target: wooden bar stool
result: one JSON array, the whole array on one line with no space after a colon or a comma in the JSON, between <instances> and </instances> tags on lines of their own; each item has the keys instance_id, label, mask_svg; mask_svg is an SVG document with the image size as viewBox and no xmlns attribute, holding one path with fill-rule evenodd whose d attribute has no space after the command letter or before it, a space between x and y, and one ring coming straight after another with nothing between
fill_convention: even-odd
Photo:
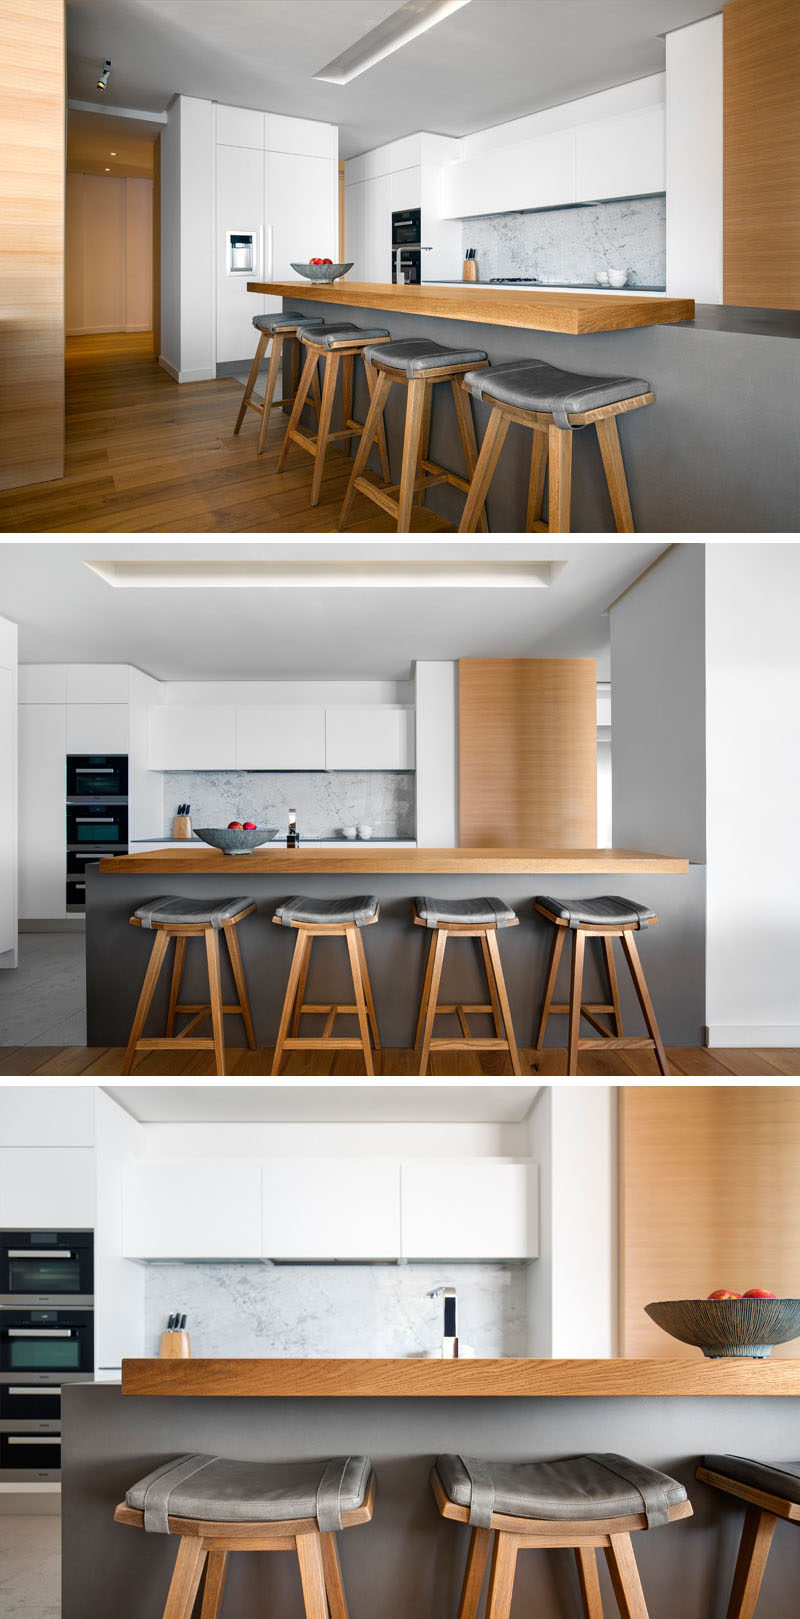
<instances>
[{"instance_id":1,"label":"wooden bar stool","mask_svg":"<svg viewBox=\"0 0 800 1619\"><path fill-rule=\"evenodd\" d=\"M410 531L414 502L424 506L426 490L446 482L467 493L477 464L477 447L470 403L459 382L464 373L489 364L485 350L453 350L426 338L393 341L365 351L364 358L368 376L371 369L376 378L372 392L372 402L339 519L339 529L344 529L356 491L360 491L397 520L397 532ZM407 389L406 417L400 485L390 485L387 473L382 487L363 475L372 440L394 382ZM432 394L437 383L450 383L468 475L464 478L428 458ZM481 526L487 530L486 518L481 514Z\"/></svg>"},{"instance_id":2,"label":"wooden bar stool","mask_svg":"<svg viewBox=\"0 0 800 1619\"><path fill-rule=\"evenodd\" d=\"M518 917L502 900L491 898L452 900L419 897L413 903L413 924L432 929L414 1047L420 1050L420 1075L426 1075L431 1051L506 1051L509 1055L513 1074L522 1073L497 939L497 929L518 926ZM446 943L452 937L479 939L490 999L488 1004L438 1003ZM461 1029L460 1036L432 1038L436 1017L443 1014L456 1015ZM495 1033L490 1037L476 1037L469 1030L468 1015L492 1015Z\"/></svg>"},{"instance_id":3,"label":"wooden bar stool","mask_svg":"<svg viewBox=\"0 0 800 1619\"><path fill-rule=\"evenodd\" d=\"M567 1074L578 1074L578 1058L580 1050L654 1049L660 1073L668 1076L670 1072L633 934L637 929L657 924L657 917L648 907L614 896L562 901L538 895L534 902L536 910L554 925L554 931L535 1055L541 1057L548 1019L551 1014L569 1014ZM648 1031L647 1037L624 1036L612 940L620 939ZM603 1003L584 1003L581 999L586 938L602 939L610 1000ZM563 947L569 929L573 935L570 998L568 1004L552 1004ZM582 1017L599 1033L599 1037L580 1038L580 1022ZM607 1016L613 1027L609 1028L599 1020L601 1015Z\"/></svg>"},{"instance_id":4,"label":"wooden bar stool","mask_svg":"<svg viewBox=\"0 0 800 1619\"><path fill-rule=\"evenodd\" d=\"M323 325L321 321L292 312L253 316L252 323L259 333L259 339L235 425L234 434L239 434L248 407L261 416L256 453L262 454L271 410L293 402L297 392L299 348L296 337L301 329ZM292 391L290 396L279 399L274 398L278 374L284 359L284 346L287 340L291 340ZM260 402L252 396L269 340L272 344L263 400ZM320 398L319 380L315 370L310 382L314 404L319 418Z\"/></svg>"},{"instance_id":5,"label":"wooden bar stool","mask_svg":"<svg viewBox=\"0 0 800 1619\"><path fill-rule=\"evenodd\" d=\"M273 1058L272 1076L279 1074L284 1053L289 1050L362 1051L367 1075L374 1074L370 1033L376 1052L380 1050L379 1034L361 930L379 920L379 904L374 895L325 899L298 896L288 899L276 909L272 922L295 929L297 935ZM342 937L346 940L356 1004L305 1003L305 993L314 938ZM334 1036L335 1019L342 1015L358 1016L359 1037ZM300 1036L300 1019L306 1015L324 1015L326 1019L322 1033L316 1036Z\"/></svg>"},{"instance_id":6,"label":"wooden bar stool","mask_svg":"<svg viewBox=\"0 0 800 1619\"><path fill-rule=\"evenodd\" d=\"M305 1619L348 1619L336 1538L336 1533L372 1520L375 1486L371 1462L365 1457L282 1463L237 1461L197 1454L178 1457L137 1482L114 1512L114 1522L180 1538L163 1619L191 1619L204 1573L201 1619L220 1619L230 1553L288 1551L297 1554Z\"/></svg>"},{"instance_id":7,"label":"wooden bar stool","mask_svg":"<svg viewBox=\"0 0 800 1619\"><path fill-rule=\"evenodd\" d=\"M465 374L463 386L493 407L458 532L473 532L480 519L508 428L513 421L533 431L525 532L570 532L570 521L573 430L593 424L596 428L617 531L635 532L615 416L652 404L655 397L647 382L637 378L593 376L568 372L540 360L523 360ZM548 523L541 520L546 471L548 475Z\"/></svg>"},{"instance_id":8,"label":"wooden bar stool","mask_svg":"<svg viewBox=\"0 0 800 1619\"><path fill-rule=\"evenodd\" d=\"M780 1519L796 1524L800 1522L800 1461L772 1464L732 1455L708 1455L696 1473L698 1479L747 1503L739 1551L726 1619L753 1619L776 1526Z\"/></svg>"},{"instance_id":9,"label":"wooden bar stool","mask_svg":"<svg viewBox=\"0 0 800 1619\"><path fill-rule=\"evenodd\" d=\"M692 1508L681 1483L658 1471L616 1454L587 1454L555 1460L532 1462L493 1462L453 1455L438 1456L430 1480L441 1516L471 1525L472 1530L458 1619L476 1619L484 1574L492 1552L485 1619L510 1619L518 1551L564 1548L574 1549L585 1619L603 1619L603 1606L596 1562L596 1547L604 1550L621 1619L647 1619L647 1609L631 1541L631 1532L656 1528L692 1516Z\"/></svg>"},{"instance_id":10,"label":"wooden bar stool","mask_svg":"<svg viewBox=\"0 0 800 1619\"><path fill-rule=\"evenodd\" d=\"M352 418L354 369L355 359L363 355L366 345L388 341L390 332L382 328L364 330L351 323L341 323L328 328L322 327L299 331L298 336L306 351L306 359L276 470L281 474L285 469L290 446L293 441L315 458L310 503L313 507L319 503L326 452L331 442L341 438L345 455L349 454L351 437L367 434L367 427ZM301 413L320 361L324 363L322 398L316 434L304 433L299 426ZM367 448L376 440L385 477L389 479L388 456L382 414L375 416L370 410L367 420L372 423ZM341 367L342 377L343 429L331 432L331 422L337 379ZM367 382L372 400L375 378L367 365Z\"/></svg>"},{"instance_id":11,"label":"wooden bar stool","mask_svg":"<svg viewBox=\"0 0 800 1619\"><path fill-rule=\"evenodd\" d=\"M241 1015L250 1049L256 1045L246 983L236 930L239 923L257 908L250 898L233 898L212 904L167 895L139 907L129 921L133 927L153 929L155 936L121 1071L123 1075L131 1072L138 1051L214 1050L216 1075L225 1074L224 1015ZM179 999L188 938L204 937L208 969L209 1003L180 1003ZM143 1031L171 939L176 943L165 1037L144 1038ZM220 968L219 931L225 934L238 1000L235 1005L223 1005ZM210 1015L213 1037L199 1037L194 1031ZM181 1014L190 1014L190 1022L175 1036L175 1020Z\"/></svg>"}]
</instances>

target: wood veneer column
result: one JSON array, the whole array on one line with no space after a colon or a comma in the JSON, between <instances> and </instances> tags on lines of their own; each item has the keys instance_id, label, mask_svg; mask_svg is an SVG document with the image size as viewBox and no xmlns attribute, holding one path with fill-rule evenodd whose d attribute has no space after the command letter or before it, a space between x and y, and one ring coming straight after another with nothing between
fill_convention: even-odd
<instances>
[{"instance_id":1,"label":"wood veneer column","mask_svg":"<svg viewBox=\"0 0 800 1619\"><path fill-rule=\"evenodd\" d=\"M723 68L724 140L723 157L724 303L737 305L800 309L800 8L796 0L730 0L723 10Z\"/></svg>"}]
</instances>

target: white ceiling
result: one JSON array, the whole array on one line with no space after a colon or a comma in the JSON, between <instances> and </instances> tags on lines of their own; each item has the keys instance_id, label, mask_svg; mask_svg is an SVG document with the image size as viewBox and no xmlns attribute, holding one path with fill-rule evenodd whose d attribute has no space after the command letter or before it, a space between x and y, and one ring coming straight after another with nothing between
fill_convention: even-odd
<instances>
[{"instance_id":1,"label":"white ceiling","mask_svg":"<svg viewBox=\"0 0 800 1619\"><path fill-rule=\"evenodd\" d=\"M389 1123L519 1123L526 1118L538 1092L538 1086L488 1085L459 1078L446 1085L406 1086L377 1086L372 1082L321 1085L269 1086L165 1085L159 1082L148 1086L105 1086L101 1088L137 1120L144 1123Z\"/></svg>"},{"instance_id":2,"label":"white ceiling","mask_svg":"<svg viewBox=\"0 0 800 1619\"><path fill-rule=\"evenodd\" d=\"M0 542L0 602L3 615L20 625L20 662L130 663L159 679L407 679L414 660L486 656L597 656L599 679L608 678L609 622L604 609L665 549L661 541L577 542L555 538L544 542L455 541L402 543L321 541L316 543L178 542ZM455 554L460 558L562 560L552 587L532 590L422 589L114 589L83 564L87 560L247 560L304 561L420 558L437 561Z\"/></svg>"},{"instance_id":3,"label":"white ceiling","mask_svg":"<svg viewBox=\"0 0 800 1619\"><path fill-rule=\"evenodd\" d=\"M154 143L163 126L159 123L70 109L67 120L67 172L104 175L108 169L112 177L150 178L153 174Z\"/></svg>"},{"instance_id":4,"label":"white ceiling","mask_svg":"<svg viewBox=\"0 0 800 1619\"><path fill-rule=\"evenodd\" d=\"M313 74L397 9L398 0L68 0L69 95L74 99L162 112L174 94L188 94L225 103L335 122L340 128L340 155L345 157L420 129L458 136L663 70L665 61L664 33L721 10L726 0L475 0L344 87L314 81ZM96 89L97 72L107 56L113 63L110 89L102 96Z\"/></svg>"}]
</instances>

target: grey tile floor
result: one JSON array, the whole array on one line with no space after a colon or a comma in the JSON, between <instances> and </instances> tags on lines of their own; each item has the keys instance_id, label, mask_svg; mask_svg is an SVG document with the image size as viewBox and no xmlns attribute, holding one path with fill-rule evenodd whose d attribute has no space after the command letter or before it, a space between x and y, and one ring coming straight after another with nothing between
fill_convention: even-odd
<instances>
[{"instance_id":1,"label":"grey tile floor","mask_svg":"<svg viewBox=\"0 0 800 1619\"><path fill-rule=\"evenodd\" d=\"M0 1045L33 1046L84 1045L86 1038L85 934L49 933L22 933L19 938L19 967L0 971Z\"/></svg>"},{"instance_id":2,"label":"grey tile floor","mask_svg":"<svg viewBox=\"0 0 800 1619\"><path fill-rule=\"evenodd\" d=\"M56 1514L31 1516L2 1514L0 1518L0 1619L59 1619L61 1611L60 1592L60 1516Z\"/></svg>"}]
</instances>

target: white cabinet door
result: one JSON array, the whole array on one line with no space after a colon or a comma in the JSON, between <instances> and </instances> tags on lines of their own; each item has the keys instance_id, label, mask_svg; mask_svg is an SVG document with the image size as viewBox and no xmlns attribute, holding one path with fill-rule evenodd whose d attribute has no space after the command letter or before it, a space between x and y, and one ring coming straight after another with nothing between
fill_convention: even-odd
<instances>
[{"instance_id":1,"label":"white cabinet door","mask_svg":"<svg viewBox=\"0 0 800 1619\"><path fill-rule=\"evenodd\" d=\"M0 1090L0 1144L5 1147L88 1147L94 1145L94 1091L92 1087L65 1086L25 1089L16 1086Z\"/></svg>"},{"instance_id":2,"label":"white cabinet door","mask_svg":"<svg viewBox=\"0 0 800 1619\"><path fill-rule=\"evenodd\" d=\"M16 910L18 871L18 841L16 823L15 785L12 773L12 762L15 734L18 723L18 709L15 700L14 680L10 669L0 667L0 758L2 765L0 772L0 952L13 951L17 945L17 925Z\"/></svg>"},{"instance_id":3,"label":"white cabinet door","mask_svg":"<svg viewBox=\"0 0 800 1619\"><path fill-rule=\"evenodd\" d=\"M31 703L20 706L19 783L19 869L20 885L19 914L22 919L57 919L66 917L65 873L66 851L66 704Z\"/></svg>"},{"instance_id":4,"label":"white cabinet door","mask_svg":"<svg viewBox=\"0 0 800 1619\"><path fill-rule=\"evenodd\" d=\"M259 1161L210 1159L182 1160L139 1161L129 1166L126 1177L123 1247L124 1257L144 1259L247 1259L261 1256L261 1167Z\"/></svg>"},{"instance_id":5,"label":"white cabinet door","mask_svg":"<svg viewBox=\"0 0 800 1619\"><path fill-rule=\"evenodd\" d=\"M476 1160L429 1161L402 1164L402 1254L405 1259L526 1259L538 1256L538 1174L535 1164Z\"/></svg>"},{"instance_id":6,"label":"white cabinet door","mask_svg":"<svg viewBox=\"0 0 800 1619\"><path fill-rule=\"evenodd\" d=\"M575 132L571 129L482 153L446 167L443 173L443 217L465 217L567 204L575 200Z\"/></svg>"},{"instance_id":7,"label":"white cabinet door","mask_svg":"<svg viewBox=\"0 0 800 1619\"><path fill-rule=\"evenodd\" d=\"M353 263L353 268L350 274L352 280L358 282L367 281L366 208L366 198L367 184L364 181L348 185L345 190L345 260Z\"/></svg>"},{"instance_id":8,"label":"white cabinet door","mask_svg":"<svg viewBox=\"0 0 800 1619\"><path fill-rule=\"evenodd\" d=\"M300 276L291 267L292 262L306 263L311 257L329 257L335 261L338 257L336 226L336 164L329 158L270 151L266 154L265 177L265 222L267 279L300 281Z\"/></svg>"},{"instance_id":9,"label":"white cabinet door","mask_svg":"<svg viewBox=\"0 0 800 1619\"><path fill-rule=\"evenodd\" d=\"M576 198L580 201L613 197L632 196L662 191L666 189L665 114L662 105L630 113L624 116L597 121L576 130Z\"/></svg>"},{"instance_id":10,"label":"white cabinet door","mask_svg":"<svg viewBox=\"0 0 800 1619\"><path fill-rule=\"evenodd\" d=\"M221 144L262 150L264 145L264 132L265 116L263 112L221 105L217 106L216 121L216 136L217 144Z\"/></svg>"},{"instance_id":11,"label":"white cabinet door","mask_svg":"<svg viewBox=\"0 0 800 1619\"><path fill-rule=\"evenodd\" d=\"M264 299L247 291L247 279L261 279L264 273L263 246L264 205L263 198L264 172L264 152L240 146L218 145L216 152L216 174L217 362L228 362L252 358L258 340L251 321L254 315L265 312L267 305ZM227 274L227 233L231 231L254 235L254 274ZM269 309L279 309L281 300L270 300Z\"/></svg>"},{"instance_id":12,"label":"white cabinet door","mask_svg":"<svg viewBox=\"0 0 800 1619\"><path fill-rule=\"evenodd\" d=\"M386 144L365 154L367 179L390 174L420 163L421 142L420 135L414 134Z\"/></svg>"},{"instance_id":13,"label":"white cabinet door","mask_svg":"<svg viewBox=\"0 0 800 1619\"><path fill-rule=\"evenodd\" d=\"M67 704L67 752L80 754L95 753L127 754L129 745L129 709L127 703L98 703L78 702Z\"/></svg>"},{"instance_id":14,"label":"white cabinet door","mask_svg":"<svg viewBox=\"0 0 800 1619\"><path fill-rule=\"evenodd\" d=\"M400 1169L395 1162L365 1159L322 1158L318 1159L274 1159L263 1165L263 1257L302 1260L324 1259L333 1260L397 1259L400 1255Z\"/></svg>"},{"instance_id":15,"label":"white cabinet door","mask_svg":"<svg viewBox=\"0 0 800 1619\"><path fill-rule=\"evenodd\" d=\"M333 159L336 155L336 127L329 123L269 113L265 115L265 146L267 151Z\"/></svg>"},{"instance_id":16,"label":"white cabinet door","mask_svg":"<svg viewBox=\"0 0 800 1619\"><path fill-rule=\"evenodd\" d=\"M266 706L242 706L236 710L236 768L270 770L324 770L326 754L325 741L325 711L322 705L276 705Z\"/></svg>"},{"instance_id":17,"label":"white cabinet door","mask_svg":"<svg viewBox=\"0 0 800 1619\"><path fill-rule=\"evenodd\" d=\"M414 768L414 711L410 708L379 705L367 706L345 706L325 708L325 769L376 769L405 770Z\"/></svg>"},{"instance_id":18,"label":"white cabinet door","mask_svg":"<svg viewBox=\"0 0 800 1619\"><path fill-rule=\"evenodd\" d=\"M48 664L19 664L19 704L40 703L64 703L66 699L67 669L66 665Z\"/></svg>"},{"instance_id":19,"label":"white cabinet door","mask_svg":"<svg viewBox=\"0 0 800 1619\"><path fill-rule=\"evenodd\" d=\"M93 1228L95 1223L95 1157L93 1148L4 1148L0 1149L0 1224L5 1227L19 1227L40 1230Z\"/></svg>"},{"instance_id":20,"label":"white cabinet door","mask_svg":"<svg viewBox=\"0 0 800 1619\"><path fill-rule=\"evenodd\" d=\"M66 678L66 699L68 703L93 704L128 703L130 694L130 667L124 664L67 665Z\"/></svg>"},{"instance_id":21,"label":"white cabinet door","mask_svg":"<svg viewBox=\"0 0 800 1619\"><path fill-rule=\"evenodd\" d=\"M391 175L390 198L392 212L407 209L420 208L422 204L422 168L418 165L397 171ZM425 227L424 219L422 223L423 239Z\"/></svg>"},{"instance_id":22,"label":"white cabinet door","mask_svg":"<svg viewBox=\"0 0 800 1619\"><path fill-rule=\"evenodd\" d=\"M371 282L391 283L391 176L387 174L380 177L369 179L366 183L366 260L367 280Z\"/></svg>"},{"instance_id":23,"label":"white cabinet door","mask_svg":"<svg viewBox=\"0 0 800 1619\"><path fill-rule=\"evenodd\" d=\"M233 769L236 765L236 711L233 707L199 706L173 707L166 705L151 708L149 716L148 768L152 770Z\"/></svg>"}]
</instances>

